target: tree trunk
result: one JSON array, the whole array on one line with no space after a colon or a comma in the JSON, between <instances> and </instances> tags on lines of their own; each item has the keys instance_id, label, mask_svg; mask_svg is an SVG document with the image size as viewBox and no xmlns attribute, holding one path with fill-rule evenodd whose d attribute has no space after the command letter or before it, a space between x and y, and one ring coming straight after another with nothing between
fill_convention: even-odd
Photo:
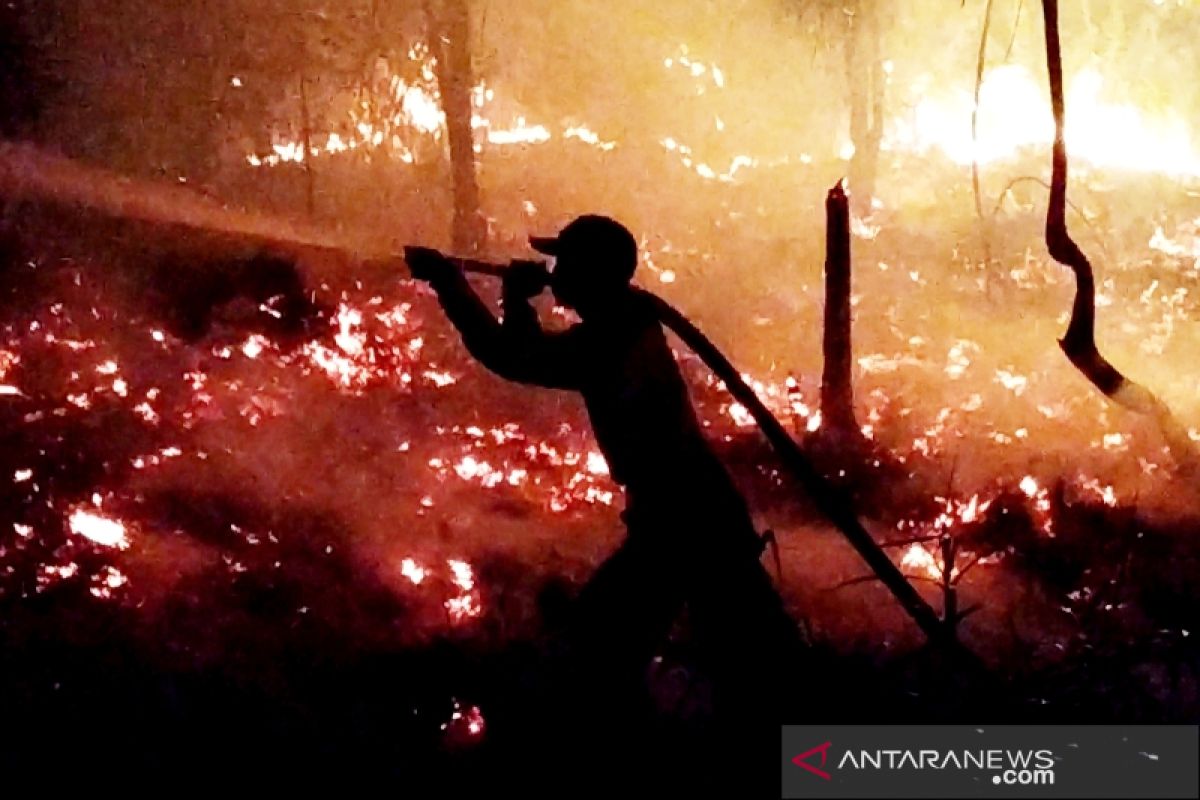
<instances>
[{"instance_id":1,"label":"tree trunk","mask_svg":"<svg viewBox=\"0 0 1200 800\"><path fill-rule=\"evenodd\" d=\"M302 114L302 124L303 166L306 178L306 208L309 219L314 218L316 209L315 204L315 179L313 167L312 129L310 111L308 100L306 77L300 76L300 94Z\"/></svg>"},{"instance_id":2,"label":"tree trunk","mask_svg":"<svg viewBox=\"0 0 1200 800\"><path fill-rule=\"evenodd\" d=\"M447 128L451 167L453 199L453 222L452 233L453 249L460 254L472 254L482 251L486 237L486 225L480 209L480 197L476 173L471 93L474 83L469 36L470 32L468 0L447 0L439 4L432 4L432 48L437 58L437 77Z\"/></svg>"},{"instance_id":3,"label":"tree trunk","mask_svg":"<svg viewBox=\"0 0 1200 800\"><path fill-rule=\"evenodd\" d=\"M849 218L849 200L840 182L828 191L826 202L827 224L826 232L825 291L823 346L824 361L820 396L821 402L822 427L826 432L838 435L853 435L859 433L853 406L851 319L851 260Z\"/></svg>"},{"instance_id":4,"label":"tree trunk","mask_svg":"<svg viewBox=\"0 0 1200 800\"><path fill-rule=\"evenodd\" d=\"M876 183L880 148L883 132L884 92L886 77L883 67L878 11L875 0L856 0L848 5L849 10L844 52L850 113L849 134L854 150L850 165L850 187L853 210L860 218L870 214Z\"/></svg>"},{"instance_id":5,"label":"tree trunk","mask_svg":"<svg viewBox=\"0 0 1200 800\"><path fill-rule=\"evenodd\" d=\"M991 16L995 0L987 0L978 51L971 119L972 163L972 184L976 213L979 225L982 249L986 267L985 274L986 287L990 292L991 243L990 219L984 215L978 153L978 118L983 78L986 62L987 46L991 23Z\"/></svg>"}]
</instances>

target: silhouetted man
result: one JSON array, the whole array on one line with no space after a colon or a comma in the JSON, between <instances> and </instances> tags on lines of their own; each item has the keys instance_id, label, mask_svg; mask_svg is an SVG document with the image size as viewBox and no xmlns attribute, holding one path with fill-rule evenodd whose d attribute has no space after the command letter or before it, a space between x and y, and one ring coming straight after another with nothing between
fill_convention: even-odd
<instances>
[{"instance_id":1,"label":"silhouetted man","mask_svg":"<svg viewBox=\"0 0 1200 800\"><path fill-rule=\"evenodd\" d=\"M781 669L796 632L758 559L762 547L744 501L705 438L662 327L650 302L629 285L637 266L637 245L630 231L611 218L591 215L575 219L554 238L531 238L533 248L556 259L550 274L537 262L517 261L505 273L502 292L503 322L497 320L453 263L432 249L410 248L406 255L413 276L429 281L470 352L490 370L513 381L581 393L612 478L625 488L627 539L581 590L570 634L578 668L598 696L627 697L642 687L647 666L685 604L697 636L710 647L718 690L745 688L748 681L761 682L769 671ZM529 301L549 285L558 303L575 310L582 321L562 332L544 332Z\"/></svg>"}]
</instances>

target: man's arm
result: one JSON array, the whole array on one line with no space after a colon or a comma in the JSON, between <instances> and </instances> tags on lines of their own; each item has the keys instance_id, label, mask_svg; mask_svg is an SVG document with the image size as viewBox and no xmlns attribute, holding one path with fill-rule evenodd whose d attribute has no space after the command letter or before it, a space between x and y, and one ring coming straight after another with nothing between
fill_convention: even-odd
<instances>
[{"instance_id":1,"label":"man's arm","mask_svg":"<svg viewBox=\"0 0 1200 800\"><path fill-rule=\"evenodd\" d=\"M506 275L502 294L503 322L499 321L470 285L462 271L435 251L420 251L409 255L409 263L415 277L426 279L437 293L441 305L461 335L468 351L488 369L507 379L551 388L578 389L583 361L574 337L565 333L548 333L542 330L535 311L529 303L529 294L535 290L527 273L522 275L519 266L513 267L511 277Z\"/></svg>"}]
</instances>

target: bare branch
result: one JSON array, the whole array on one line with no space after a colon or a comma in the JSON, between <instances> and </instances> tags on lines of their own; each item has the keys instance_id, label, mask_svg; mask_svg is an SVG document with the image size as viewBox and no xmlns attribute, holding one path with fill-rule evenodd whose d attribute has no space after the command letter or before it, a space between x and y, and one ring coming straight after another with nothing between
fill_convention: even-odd
<instances>
[{"instance_id":1,"label":"bare branch","mask_svg":"<svg viewBox=\"0 0 1200 800\"><path fill-rule=\"evenodd\" d=\"M1065 217L1068 167L1064 133L1064 98L1057 0L1043 0L1046 49L1051 99L1056 131L1052 155L1052 176L1044 237L1051 256L1075 273L1076 292L1067 331L1058 345L1078 371L1108 398L1132 411L1154 417L1179 467L1190 475L1200 466L1200 458L1183 427L1168 408L1151 391L1124 376L1099 352L1095 340L1095 279L1092 265L1068 233Z\"/></svg>"}]
</instances>

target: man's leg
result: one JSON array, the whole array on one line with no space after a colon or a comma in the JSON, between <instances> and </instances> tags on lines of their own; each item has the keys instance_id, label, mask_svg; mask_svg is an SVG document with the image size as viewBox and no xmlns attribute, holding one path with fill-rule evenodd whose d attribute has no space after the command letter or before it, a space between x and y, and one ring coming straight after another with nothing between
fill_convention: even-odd
<instances>
[{"instance_id":1,"label":"man's leg","mask_svg":"<svg viewBox=\"0 0 1200 800\"><path fill-rule=\"evenodd\" d=\"M665 548L645 544L631 537L600 566L576 599L566 634L570 679L594 700L614 710L644 700L646 671L656 651L665 639L683 604L683 593L677 576L679 568Z\"/></svg>"},{"instance_id":2,"label":"man's leg","mask_svg":"<svg viewBox=\"0 0 1200 800\"><path fill-rule=\"evenodd\" d=\"M690 573L687 594L690 619L705 662L712 671L718 713L736 719L771 719L780 714L803 679L804 649L798 626L790 615L760 560L740 548L730 547L726 555L718 547L698 558Z\"/></svg>"}]
</instances>

